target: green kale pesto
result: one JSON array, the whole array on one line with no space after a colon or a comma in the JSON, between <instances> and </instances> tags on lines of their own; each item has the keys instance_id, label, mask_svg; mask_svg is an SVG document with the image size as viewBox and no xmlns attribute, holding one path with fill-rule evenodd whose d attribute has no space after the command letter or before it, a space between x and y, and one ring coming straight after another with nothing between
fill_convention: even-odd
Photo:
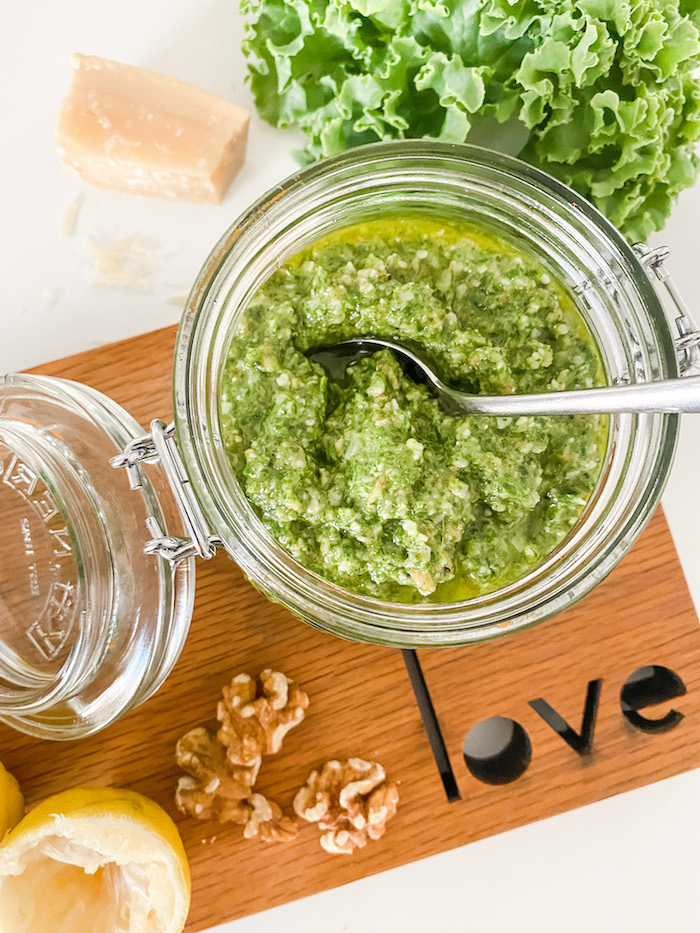
<instances>
[{"instance_id":1,"label":"green kale pesto","mask_svg":"<svg viewBox=\"0 0 700 933\"><path fill-rule=\"evenodd\" d=\"M403 601L466 599L516 580L540 563L573 528L595 486L601 465L605 419L598 416L493 418L445 414L426 388L411 381L388 350L354 364L344 385L335 384L304 353L356 335L384 335L422 344L443 379L458 389L487 394L573 389L600 385L604 376L595 343L565 293L538 264L501 241L465 228L417 218L369 223L347 229L304 250L272 275L254 297L232 342L221 384L220 408L224 441L236 476L270 534L302 565L354 592Z\"/></svg>"}]
</instances>

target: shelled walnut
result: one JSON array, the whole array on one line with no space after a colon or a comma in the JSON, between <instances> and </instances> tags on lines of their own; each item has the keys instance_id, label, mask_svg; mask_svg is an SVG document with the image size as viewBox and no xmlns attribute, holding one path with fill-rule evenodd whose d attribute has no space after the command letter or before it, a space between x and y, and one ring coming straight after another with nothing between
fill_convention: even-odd
<instances>
[{"instance_id":1,"label":"shelled walnut","mask_svg":"<svg viewBox=\"0 0 700 933\"><path fill-rule=\"evenodd\" d=\"M288 840L296 836L296 822L283 814L279 806L254 790L263 755L279 752L285 734L303 720L309 699L300 687L280 672L265 670L256 679L241 673L225 688L217 709L220 727L215 735L203 726L192 729L177 742L176 762L187 773L179 779L176 794L176 804L182 812L200 819L243 824L246 838L259 837L265 841Z\"/></svg>"},{"instance_id":2,"label":"shelled walnut","mask_svg":"<svg viewBox=\"0 0 700 933\"><path fill-rule=\"evenodd\" d=\"M187 773L179 779L176 794L176 804L181 811L202 819L213 819L223 822L246 823L248 818L248 811L242 802L251 794L258 767L232 769L226 760L225 750L216 737L204 727L197 727L185 734L176 744L176 762Z\"/></svg>"},{"instance_id":3,"label":"shelled walnut","mask_svg":"<svg viewBox=\"0 0 700 933\"><path fill-rule=\"evenodd\" d=\"M303 720L308 703L308 697L300 687L280 672L265 670L259 676L257 681L246 674L241 674L233 678L230 686L224 687L217 709L217 717L221 724L218 734L219 741L226 747L228 760L234 765L250 765L265 754L275 754L280 750L285 734Z\"/></svg>"},{"instance_id":4,"label":"shelled walnut","mask_svg":"<svg viewBox=\"0 0 700 933\"><path fill-rule=\"evenodd\" d=\"M325 851L335 854L350 854L357 848L364 847L368 841L378 839L384 834L387 822L396 812L399 798L397 786L389 781L381 765L358 758L351 758L343 761L331 760L326 762L320 772L314 770L294 798L294 812L306 821L317 823L323 832L320 842Z\"/></svg>"},{"instance_id":5,"label":"shelled walnut","mask_svg":"<svg viewBox=\"0 0 700 933\"><path fill-rule=\"evenodd\" d=\"M297 835L297 825L294 819L284 815L279 805L258 793L253 793L246 802L249 812L248 818L243 833L246 838L260 837L265 841L289 841Z\"/></svg>"}]
</instances>

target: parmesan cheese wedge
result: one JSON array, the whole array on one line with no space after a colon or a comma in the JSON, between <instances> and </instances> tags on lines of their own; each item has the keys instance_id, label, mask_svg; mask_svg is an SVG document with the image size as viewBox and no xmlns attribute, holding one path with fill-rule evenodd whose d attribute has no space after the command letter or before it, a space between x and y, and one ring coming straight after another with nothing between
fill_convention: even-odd
<instances>
[{"instance_id":1,"label":"parmesan cheese wedge","mask_svg":"<svg viewBox=\"0 0 700 933\"><path fill-rule=\"evenodd\" d=\"M63 168L91 184L137 195L193 202L219 203L244 161L249 122L247 110L217 96L173 78L94 56L76 54L73 59L73 75L69 93L62 105L56 129L57 153Z\"/></svg>"}]
</instances>

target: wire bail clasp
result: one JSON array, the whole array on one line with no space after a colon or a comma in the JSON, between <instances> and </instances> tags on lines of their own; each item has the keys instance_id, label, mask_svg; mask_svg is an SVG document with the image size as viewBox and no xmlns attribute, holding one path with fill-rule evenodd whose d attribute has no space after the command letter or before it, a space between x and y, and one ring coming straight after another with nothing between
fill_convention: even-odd
<instances>
[{"instance_id":1,"label":"wire bail clasp","mask_svg":"<svg viewBox=\"0 0 700 933\"><path fill-rule=\"evenodd\" d=\"M665 246L651 247L643 243L638 243L633 246L634 252L647 273L652 274L659 283L663 284L673 306L678 313L675 320L679 336L674 341L676 347L681 375L686 375L700 365L700 330L679 291L665 263L671 253L670 248Z\"/></svg>"},{"instance_id":2,"label":"wire bail clasp","mask_svg":"<svg viewBox=\"0 0 700 933\"><path fill-rule=\"evenodd\" d=\"M123 453L110 459L110 465L116 468L126 468L131 489L138 489L142 486L141 471L144 464L160 464L173 495L181 517L186 536L178 537L165 535L154 517L148 519L147 526L153 538L147 542L144 548L145 553L158 555L171 562L175 563L193 556L198 556L206 560L214 556L222 541L211 532L190 484L175 437L175 427L173 423L168 425L156 418L151 424L151 433L136 438L127 444Z\"/></svg>"}]
</instances>

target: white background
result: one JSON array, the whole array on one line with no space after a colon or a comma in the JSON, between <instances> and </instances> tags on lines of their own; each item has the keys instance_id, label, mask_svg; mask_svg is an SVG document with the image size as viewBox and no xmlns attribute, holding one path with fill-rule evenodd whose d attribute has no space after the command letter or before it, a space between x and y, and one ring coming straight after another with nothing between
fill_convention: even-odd
<instances>
[{"instance_id":1,"label":"white background","mask_svg":"<svg viewBox=\"0 0 700 933\"><path fill-rule=\"evenodd\" d=\"M296 135L272 130L253 116L247 163L221 207L152 202L86 188L62 173L56 161L52 134L58 107L69 83L71 52L97 54L171 74L251 107L240 46L241 26L234 0L25 0L0 6L2 125L0 152L0 251L2 275L0 373L29 366L178 321L178 305L215 240L245 206L296 167L288 151L298 142ZM694 772L220 928L235 933L382 933L392 927L407 933L442 927L547 933L692 931L700 929L699 867L700 773ZM700 607L700 416L688 416L664 505L696 605ZM696 307L700 267L697 229L700 216L700 189L684 194L662 239L673 249L672 270L687 301ZM107 247L123 237L137 237L154 269L136 288L94 288L96 273L85 246L88 240ZM75 232L68 238L59 233L62 217L79 195L83 198Z\"/></svg>"}]
</instances>

